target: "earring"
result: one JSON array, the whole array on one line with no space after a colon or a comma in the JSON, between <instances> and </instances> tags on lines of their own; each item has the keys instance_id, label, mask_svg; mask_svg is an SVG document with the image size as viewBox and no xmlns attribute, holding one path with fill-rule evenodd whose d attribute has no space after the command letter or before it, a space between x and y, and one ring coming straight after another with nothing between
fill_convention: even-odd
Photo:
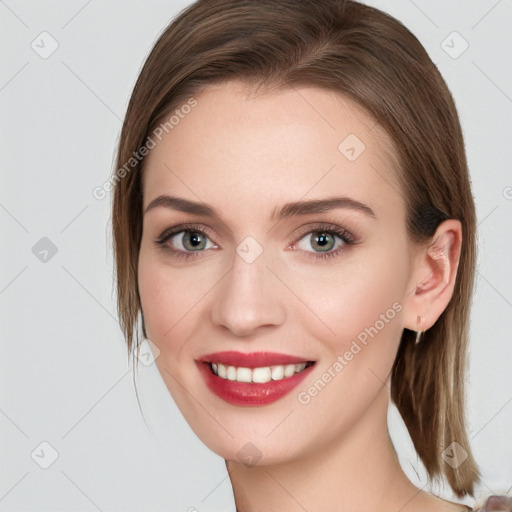
<instances>
[{"instance_id":1,"label":"earring","mask_svg":"<svg viewBox=\"0 0 512 512\"><path fill-rule=\"evenodd\" d=\"M423 322L423 318L422 316L418 316L417 319L418 330L416 333L415 345L419 344L421 336L423 332L419 329L420 327Z\"/></svg>"}]
</instances>

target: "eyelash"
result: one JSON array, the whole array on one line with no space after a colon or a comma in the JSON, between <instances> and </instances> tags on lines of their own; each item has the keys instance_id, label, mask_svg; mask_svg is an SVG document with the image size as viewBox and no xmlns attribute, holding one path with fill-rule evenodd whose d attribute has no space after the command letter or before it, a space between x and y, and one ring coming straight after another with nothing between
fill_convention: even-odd
<instances>
[{"instance_id":1,"label":"eyelash","mask_svg":"<svg viewBox=\"0 0 512 512\"><path fill-rule=\"evenodd\" d=\"M337 256L344 251L344 246L353 245L358 243L353 234L347 230L338 226L330 224L317 224L312 227L310 226L300 234L298 240L290 247L295 248L296 244L302 240L305 235L316 233L325 233L335 235L343 241L343 245L339 248L330 252L321 253L305 251L309 256L317 260L325 260ZM188 224L171 228L163 232L155 242L160 249L174 257L183 258L186 260L197 257L205 250L187 252L173 249L165 245L167 241L177 234L184 233L199 233L205 236L211 240L212 237L206 229L200 225Z\"/></svg>"}]
</instances>

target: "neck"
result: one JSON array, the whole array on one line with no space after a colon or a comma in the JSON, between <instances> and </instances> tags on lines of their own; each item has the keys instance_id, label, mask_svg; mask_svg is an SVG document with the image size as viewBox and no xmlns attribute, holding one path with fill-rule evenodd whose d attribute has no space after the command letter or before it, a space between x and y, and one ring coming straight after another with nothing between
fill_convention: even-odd
<instances>
[{"instance_id":1,"label":"neck","mask_svg":"<svg viewBox=\"0 0 512 512\"><path fill-rule=\"evenodd\" d=\"M294 512L316 510L328 510L333 512L378 510L382 512L400 510L418 493L418 489L411 483L401 469L397 456L388 433L387 422L387 411L389 400L388 388L384 387L364 416L342 438L303 458L270 466L256 466L248 467L238 461L229 460L226 464L233 488L237 512L267 512L275 510L282 512Z\"/></svg>"}]
</instances>

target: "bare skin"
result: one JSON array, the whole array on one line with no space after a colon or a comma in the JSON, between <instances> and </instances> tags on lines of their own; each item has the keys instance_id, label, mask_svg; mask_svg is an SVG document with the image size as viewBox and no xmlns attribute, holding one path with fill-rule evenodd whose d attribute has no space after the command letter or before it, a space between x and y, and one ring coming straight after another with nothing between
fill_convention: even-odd
<instances>
[{"instance_id":1,"label":"bare skin","mask_svg":"<svg viewBox=\"0 0 512 512\"><path fill-rule=\"evenodd\" d=\"M430 246L414 246L407 236L404 201L396 181L393 153L388 136L359 108L339 95L311 87L253 96L249 87L233 82L214 87L196 96L197 106L152 148L145 167L143 209L163 193L212 206L220 213L218 218L159 206L145 212L138 273L141 302L148 336L161 352L156 362L166 386L193 430L206 445L225 459L239 512L303 511L458 512L465 507L427 494L413 485L402 471L388 433L389 377L403 328L426 330L434 324L453 294L461 240L460 222L449 220L440 225ZM196 359L203 354L223 350L283 352L316 361L312 372L298 388L270 405L249 407L235 406L212 394L198 374ZM289 216L277 221L270 216L286 203L335 197L346 196L370 208L373 216L360 208L340 207L320 212ZM184 245L184 232L166 241L167 252L155 243L166 229L185 225L205 230L205 247L197 252ZM318 246L312 245L311 234L328 228L323 226L342 228L353 235L352 241L333 235L331 257L319 256ZM334 362L353 347L352 343L368 326L379 326L376 334L332 376ZM249 235L264 249L261 255L249 264L236 253L236 247ZM248 464L239 454L249 444L256 447L260 456L256 464ZM332 379L317 395L307 390L330 369Z\"/></svg>"}]
</instances>

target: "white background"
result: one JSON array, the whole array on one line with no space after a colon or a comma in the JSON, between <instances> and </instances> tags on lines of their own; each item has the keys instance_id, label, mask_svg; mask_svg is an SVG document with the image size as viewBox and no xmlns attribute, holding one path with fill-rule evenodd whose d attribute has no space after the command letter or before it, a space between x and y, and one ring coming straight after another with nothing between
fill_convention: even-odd
<instances>
[{"instance_id":1,"label":"white background","mask_svg":"<svg viewBox=\"0 0 512 512\"><path fill-rule=\"evenodd\" d=\"M144 419L139 411L124 343L117 323L113 291L109 196L97 201L91 191L109 178L124 112L138 72L157 36L188 1L129 1L113 0L33 1L0 0L1 40L0 102L1 116L1 168L0 213L2 250L0 277L1 336L0 447L0 511L190 511L226 511L234 507L224 461L204 447L191 431L171 399L154 365L141 370L138 382ZM511 51L512 0L434 0L382 0L371 3L400 19L424 44L454 94L464 130L479 221L479 262L473 311L468 403L470 437L483 473L482 494L504 492L512 486L512 412L511 359L512 277L510 254L512 203L512 174L510 170L512 92ZM416 477L417 460L401 421L391 409L390 428L406 472L419 487L425 484L420 467ZM31 250L43 236L51 240L58 252L43 263ZM459 52L465 42L451 33L456 30L470 46L456 59L443 50L443 40ZM43 45L48 52L54 39L59 45L53 54L43 59L30 45ZM59 456L46 470L40 466L51 462L53 449Z\"/></svg>"}]
</instances>

